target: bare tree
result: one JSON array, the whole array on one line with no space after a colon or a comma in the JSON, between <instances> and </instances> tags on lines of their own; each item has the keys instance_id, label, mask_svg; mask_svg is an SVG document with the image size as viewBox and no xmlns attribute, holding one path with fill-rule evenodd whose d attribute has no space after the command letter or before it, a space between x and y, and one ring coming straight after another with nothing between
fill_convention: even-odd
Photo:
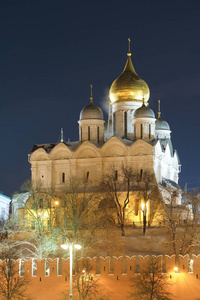
<instances>
[{"instance_id":1,"label":"bare tree","mask_svg":"<svg viewBox=\"0 0 200 300\"><path fill-rule=\"evenodd\" d=\"M2 256L3 260L0 264L0 291L1 299L10 300L17 300L28 299L28 296L26 294L26 289L29 282L29 280L26 276L22 277L19 276L19 270L17 266L15 261L13 260L15 257L15 248L12 243L4 242L2 246L3 246L2 252L3 258Z\"/></svg>"},{"instance_id":2,"label":"bare tree","mask_svg":"<svg viewBox=\"0 0 200 300\"><path fill-rule=\"evenodd\" d=\"M58 194L57 197L59 204L57 211L59 217L58 218L57 226L59 229L59 233L63 241L67 241L69 243L78 243L82 246L82 250L81 254L91 254L91 250L93 252L98 249L99 245L104 245L108 242L106 238L110 235L108 233L110 229L109 224L109 220L107 220L105 216L105 212L99 209L99 200L98 195L91 191L91 188L88 192L87 185L85 185L83 189L79 190L79 183L75 180L71 180L63 191L63 192Z\"/></svg>"},{"instance_id":3,"label":"bare tree","mask_svg":"<svg viewBox=\"0 0 200 300\"><path fill-rule=\"evenodd\" d=\"M156 261L150 261L148 265L142 270L140 275L133 279L134 283L132 286L133 291L134 292L130 293L130 298L132 298L136 300L170 300L172 299L172 295L168 290L169 285L168 279L166 274L164 274Z\"/></svg>"},{"instance_id":4,"label":"bare tree","mask_svg":"<svg viewBox=\"0 0 200 300\"><path fill-rule=\"evenodd\" d=\"M177 205L177 197L179 197L180 190L177 189L168 185L164 185L162 193L163 197L163 211L162 215L163 219L163 226L167 227L170 233L170 237L168 242L167 243L172 246L172 253L176 255L178 254L178 228L183 215L182 212L184 207L180 205Z\"/></svg>"},{"instance_id":5,"label":"bare tree","mask_svg":"<svg viewBox=\"0 0 200 300\"><path fill-rule=\"evenodd\" d=\"M121 235L124 236L125 234L125 223L127 215L127 207L130 201L130 197L132 190L133 192L134 182L133 171L131 167L129 167L122 165L120 169L120 173L113 165L110 169L110 171L104 178L101 188L102 191L104 196L114 204L113 207L117 215L117 220L121 230Z\"/></svg>"},{"instance_id":6,"label":"bare tree","mask_svg":"<svg viewBox=\"0 0 200 300\"><path fill-rule=\"evenodd\" d=\"M99 279L94 274L93 264L87 259L85 259L80 261L76 261L75 268L75 274L73 277L73 299L82 300L109 300L109 294L104 291ZM68 299L68 293L64 292L62 300Z\"/></svg>"},{"instance_id":7,"label":"bare tree","mask_svg":"<svg viewBox=\"0 0 200 300\"><path fill-rule=\"evenodd\" d=\"M163 186L163 220L164 224L161 226L165 226L169 230L170 236L169 240L165 244L165 248L167 243L171 248L170 252L176 255L180 254L182 255L189 254L191 250L199 249L199 236L200 234L198 220L198 201L199 203L198 191L192 191L192 193L185 193L180 190L180 188L176 188L169 185Z\"/></svg>"},{"instance_id":8,"label":"bare tree","mask_svg":"<svg viewBox=\"0 0 200 300\"><path fill-rule=\"evenodd\" d=\"M45 190L42 186L38 185L33 187L30 182L26 183L23 189L28 190L28 199L24 199L24 194L17 196L18 212L18 216L17 220L18 226L16 230L18 233L18 242L23 252L23 256L27 258L33 257L41 259L45 257L53 256L61 254L60 245L66 242L70 244L80 243L85 253L89 251L95 251L99 245L109 243L108 235L109 227L106 220L104 211L99 209L99 200L91 190L88 190L87 183L80 190L81 183L73 178L69 183L66 184L62 191L56 193L51 190ZM64 255L68 254L63 252ZM83 255L83 250L81 254Z\"/></svg>"},{"instance_id":9,"label":"bare tree","mask_svg":"<svg viewBox=\"0 0 200 300\"><path fill-rule=\"evenodd\" d=\"M200 199L200 193L199 189L195 189L188 193L183 193L182 199L182 205L184 209L184 218L182 228L183 234L181 234L180 242L179 253L183 255L188 254L192 251L191 250L199 252L199 248L200 244L199 245L200 231L199 217Z\"/></svg>"},{"instance_id":10,"label":"bare tree","mask_svg":"<svg viewBox=\"0 0 200 300\"><path fill-rule=\"evenodd\" d=\"M143 216L143 235L147 234L146 233L147 217L147 205L149 202L149 221L148 219L149 225L150 225L154 218L157 211L158 211L161 201L161 197L156 179L154 174L144 170L140 170L140 172L136 173L134 173L134 179L136 194L136 201L141 203L141 209Z\"/></svg>"},{"instance_id":11,"label":"bare tree","mask_svg":"<svg viewBox=\"0 0 200 300\"><path fill-rule=\"evenodd\" d=\"M15 229L18 233L18 242L23 250L23 255L27 258L35 257L36 258L41 259L50 255L54 255L58 249L58 245L57 241L59 237L59 233L55 225L56 204L56 200L54 194L50 191L46 191L42 189L39 184L37 187L33 187L30 182L26 182L23 187L28 193L28 199L24 200L23 194L20 194L17 198L18 209L17 226L15 224Z\"/></svg>"}]
</instances>

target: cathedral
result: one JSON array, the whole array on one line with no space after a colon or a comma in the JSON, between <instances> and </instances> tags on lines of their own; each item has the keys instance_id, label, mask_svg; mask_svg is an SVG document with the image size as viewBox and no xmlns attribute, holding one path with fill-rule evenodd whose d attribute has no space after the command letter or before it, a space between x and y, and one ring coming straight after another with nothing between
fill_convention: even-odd
<instances>
[{"instance_id":1,"label":"cathedral","mask_svg":"<svg viewBox=\"0 0 200 300\"><path fill-rule=\"evenodd\" d=\"M79 140L65 142L62 135L59 143L51 144L35 144L29 156L29 161L31 165L31 176L33 185L41 181L43 188L52 188L59 192L71 178L77 178L90 185L100 182L109 171L110 167L114 166L116 174L120 174L122 164L130 166L135 170L139 172L147 171L154 174L158 185L169 184L178 188L178 180L181 167L177 151L173 149L171 138L171 132L169 124L161 118L160 101L158 101L158 117L156 117L154 112L149 105L150 91L146 82L138 76L134 68L131 57L130 44L130 39L129 44L126 63L123 71L119 77L113 81L110 88L109 95L109 111L108 120L104 120L103 112L95 103L91 89L90 102L81 110L78 122L79 126Z\"/></svg>"}]
</instances>

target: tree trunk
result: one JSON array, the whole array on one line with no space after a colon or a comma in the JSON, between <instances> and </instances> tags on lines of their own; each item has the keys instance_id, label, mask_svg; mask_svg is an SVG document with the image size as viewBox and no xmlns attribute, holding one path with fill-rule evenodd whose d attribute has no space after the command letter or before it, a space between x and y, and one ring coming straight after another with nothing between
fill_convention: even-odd
<instances>
[{"instance_id":1,"label":"tree trunk","mask_svg":"<svg viewBox=\"0 0 200 300\"><path fill-rule=\"evenodd\" d=\"M143 235L147 234L146 233L146 211L144 211L143 214Z\"/></svg>"},{"instance_id":2,"label":"tree trunk","mask_svg":"<svg viewBox=\"0 0 200 300\"><path fill-rule=\"evenodd\" d=\"M125 236L124 225L125 224L121 224L121 235L124 236Z\"/></svg>"},{"instance_id":3,"label":"tree trunk","mask_svg":"<svg viewBox=\"0 0 200 300\"><path fill-rule=\"evenodd\" d=\"M174 229L172 233L173 241L173 251L175 255L177 254L176 251L176 233Z\"/></svg>"}]
</instances>

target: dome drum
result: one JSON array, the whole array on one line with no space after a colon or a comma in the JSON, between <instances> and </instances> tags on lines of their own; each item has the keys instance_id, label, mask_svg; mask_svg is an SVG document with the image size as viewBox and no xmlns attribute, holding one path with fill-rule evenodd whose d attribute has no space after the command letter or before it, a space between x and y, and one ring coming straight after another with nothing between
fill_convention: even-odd
<instances>
[{"instance_id":1,"label":"dome drum","mask_svg":"<svg viewBox=\"0 0 200 300\"><path fill-rule=\"evenodd\" d=\"M155 136L155 119L151 119L153 118L149 119L145 119L144 122L140 121L134 121L133 124L133 136L134 140L142 139L148 141L153 140Z\"/></svg>"},{"instance_id":2,"label":"dome drum","mask_svg":"<svg viewBox=\"0 0 200 300\"><path fill-rule=\"evenodd\" d=\"M139 139L150 140L154 139L155 135L155 115L153 111L143 103L143 105L134 112L133 119L133 126L134 138L135 140Z\"/></svg>"},{"instance_id":3,"label":"dome drum","mask_svg":"<svg viewBox=\"0 0 200 300\"><path fill-rule=\"evenodd\" d=\"M80 120L78 121L79 125L79 141L83 142L84 141L90 141L98 144L99 143L103 143L104 139L104 125L105 121L104 120L96 119L88 119L84 120Z\"/></svg>"},{"instance_id":4,"label":"dome drum","mask_svg":"<svg viewBox=\"0 0 200 300\"><path fill-rule=\"evenodd\" d=\"M116 102L112 104L112 112L115 113L117 111L126 111L131 110L133 111L137 109L141 106L141 102L124 101L120 102Z\"/></svg>"},{"instance_id":5,"label":"dome drum","mask_svg":"<svg viewBox=\"0 0 200 300\"><path fill-rule=\"evenodd\" d=\"M166 139L170 138L170 135L171 131L168 123L164 120L159 117L156 121L155 124L155 137L158 139Z\"/></svg>"}]
</instances>

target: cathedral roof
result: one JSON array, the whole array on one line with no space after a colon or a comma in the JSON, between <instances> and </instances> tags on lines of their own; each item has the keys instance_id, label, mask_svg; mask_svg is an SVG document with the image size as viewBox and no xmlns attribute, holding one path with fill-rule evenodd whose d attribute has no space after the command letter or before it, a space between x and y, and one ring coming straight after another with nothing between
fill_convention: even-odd
<instances>
[{"instance_id":1,"label":"cathedral roof","mask_svg":"<svg viewBox=\"0 0 200 300\"><path fill-rule=\"evenodd\" d=\"M165 187L169 185L170 185L178 189L181 189L179 185L175 182L171 180L166 178L162 178L162 185Z\"/></svg>"},{"instance_id":2,"label":"cathedral roof","mask_svg":"<svg viewBox=\"0 0 200 300\"><path fill-rule=\"evenodd\" d=\"M31 152L32 153L37 150L39 149L43 149L48 153L50 153L53 148L60 143L59 141L59 143L55 143L43 144L35 144L32 149ZM62 143L69 147L72 151L76 149L80 143L80 141L76 141L72 142L64 142Z\"/></svg>"},{"instance_id":3,"label":"cathedral roof","mask_svg":"<svg viewBox=\"0 0 200 300\"><path fill-rule=\"evenodd\" d=\"M127 54L128 56L126 64L124 69L121 75L112 83L109 94L111 103L113 104L113 103L121 101L133 101L142 102L144 97L145 102L147 103L149 99L150 93L149 88L147 84L144 80L139 77L134 68L132 63L130 49L130 38L129 40L129 50Z\"/></svg>"}]
</instances>

